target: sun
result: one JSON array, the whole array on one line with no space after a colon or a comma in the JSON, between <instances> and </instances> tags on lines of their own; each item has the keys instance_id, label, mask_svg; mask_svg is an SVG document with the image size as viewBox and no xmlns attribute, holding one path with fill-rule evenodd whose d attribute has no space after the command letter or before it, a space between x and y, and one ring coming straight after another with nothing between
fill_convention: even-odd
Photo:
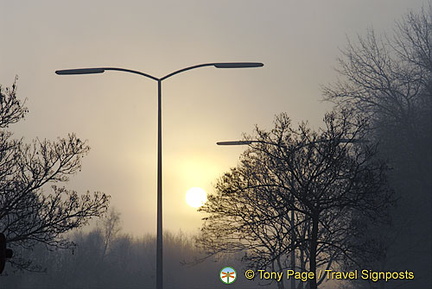
<instances>
[{"instance_id":1,"label":"sun","mask_svg":"<svg viewBox=\"0 0 432 289\"><path fill-rule=\"evenodd\" d=\"M188 205L192 207L197 208L203 205L207 200L207 194L204 189L197 187L191 187L186 193L186 201Z\"/></svg>"}]
</instances>

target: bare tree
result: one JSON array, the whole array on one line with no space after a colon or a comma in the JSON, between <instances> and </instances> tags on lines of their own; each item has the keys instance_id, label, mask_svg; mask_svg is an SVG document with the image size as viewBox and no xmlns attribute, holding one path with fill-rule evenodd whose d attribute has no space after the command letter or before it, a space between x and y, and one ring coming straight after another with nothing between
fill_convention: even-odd
<instances>
[{"instance_id":1,"label":"bare tree","mask_svg":"<svg viewBox=\"0 0 432 289\"><path fill-rule=\"evenodd\" d=\"M42 140L36 139L30 144L25 144L22 139L18 140L12 139L12 133L3 129L23 118L28 111L16 97L16 85L14 84L11 89L1 89L0 104L0 231L6 235L8 244L13 248L19 246L26 248L31 248L38 243L56 247L67 247L72 244L62 235L75 228L83 226L92 217L100 216L106 211L109 203L109 196L99 192L80 195L75 191L69 190L62 186L54 185L68 181L70 176L78 172L81 167L81 160L89 150L88 145L72 134L65 138L60 138L56 141ZM18 256L9 261L20 268L30 268L30 261L25 259L25 255L21 260ZM49 183L53 184L50 190L46 188Z\"/></svg>"},{"instance_id":2,"label":"bare tree","mask_svg":"<svg viewBox=\"0 0 432 289\"><path fill-rule=\"evenodd\" d=\"M99 229L103 237L104 243L103 247L102 260L106 257L110 250L113 242L117 237L121 230L120 214L115 208L111 208L108 212L107 215L102 218L100 224L98 224Z\"/></svg>"},{"instance_id":3,"label":"bare tree","mask_svg":"<svg viewBox=\"0 0 432 289\"><path fill-rule=\"evenodd\" d=\"M366 245L367 239L361 244L358 237L364 235L368 228L360 225L360 220L379 222L387 220L387 209L390 205L392 192L388 189L385 175L386 165L375 158L376 149L355 143L364 136L364 121L360 120L354 124L348 117L349 112L343 112L342 116L332 113L326 115L325 120L326 128L316 132L303 123L296 129L291 126L290 119L284 114L276 117L275 128L268 132L257 128L255 135L245 138L253 141L249 149L242 154L239 165L220 178L216 186L217 193L209 197L209 201L200 210L208 213L198 241L206 250L209 255L242 251L249 266L254 269L267 269L279 271L288 268L289 253L294 250L308 271L316 273L319 268L332 268L341 262L348 260L355 263L360 254L365 258L373 257L375 252L374 247ZM309 282L310 288L316 288L325 278L318 279L316 274ZM278 282L279 288L284 288L283 282Z\"/></svg>"},{"instance_id":4,"label":"bare tree","mask_svg":"<svg viewBox=\"0 0 432 289\"><path fill-rule=\"evenodd\" d=\"M380 154L386 157L392 169L390 177L392 186L395 190L398 200L398 205L393 214L394 225L391 230L381 230L382 238L387 239L387 245L383 250L385 257L380 264L373 264L379 267L404 270L409 269L416 272L416 279L409 283L406 288L430 286L432 265L431 250L432 230L432 193L432 47L432 4L418 11L408 13L396 24L393 33L378 35L372 30L365 36L360 36L354 41L350 41L344 50L338 65L339 81L324 88L325 98L336 103L338 107L350 107L356 115L362 115L368 117L370 130L367 138L380 143Z\"/></svg>"}]
</instances>

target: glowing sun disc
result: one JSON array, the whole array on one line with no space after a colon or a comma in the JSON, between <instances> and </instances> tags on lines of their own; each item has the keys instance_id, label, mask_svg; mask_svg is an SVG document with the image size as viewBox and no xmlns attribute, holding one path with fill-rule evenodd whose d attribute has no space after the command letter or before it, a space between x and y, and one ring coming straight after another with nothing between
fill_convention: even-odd
<instances>
[{"instance_id":1,"label":"glowing sun disc","mask_svg":"<svg viewBox=\"0 0 432 289\"><path fill-rule=\"evenodd\" d=\"M186 193L186 201L188 205L192 207L197 208L203 205L207 200L207 193L202 188L196 187L191 187Z\"/></svg>"}]
</instances>

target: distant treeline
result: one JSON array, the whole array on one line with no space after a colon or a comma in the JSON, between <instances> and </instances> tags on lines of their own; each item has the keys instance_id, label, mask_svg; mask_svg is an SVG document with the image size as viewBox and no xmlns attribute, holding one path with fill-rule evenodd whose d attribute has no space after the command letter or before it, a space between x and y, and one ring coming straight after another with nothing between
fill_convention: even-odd
<instances>
[{"instance_id":1,"label":"distant treeline","mask_svg":"<svg viewBox=\"0 0 432 289\"><path fill-rule=\"evenodd\" d=\"M155 265L156 237L151 235L136 237L120 233L118 213L112 213L94 229L88 232L76 232L71 238L76 245L73 249L49 251L43 245L37 246L32 250L21 249L16 251L17 258L22 256L32 261L31 269L39 272L15 271L10 266L0 278L1 288L32 289L42 288L71 289L87 288L92 289L99 289L120 288L124 289L145 288L155 288ZM190 289L199 288L215 288L224 285L219 279L219 273L222 267L229 266L237 267L241 272L241 266L238 261L225 259L221 260L205 260L201 262L195 262L204 255L194 246L193 237L182 233L173 234L165 231L164 238L164 288L186 288ZM240 280L236 280L237 288L248 288L257 284L252 281Z\"/></svg>"}]
</instances>

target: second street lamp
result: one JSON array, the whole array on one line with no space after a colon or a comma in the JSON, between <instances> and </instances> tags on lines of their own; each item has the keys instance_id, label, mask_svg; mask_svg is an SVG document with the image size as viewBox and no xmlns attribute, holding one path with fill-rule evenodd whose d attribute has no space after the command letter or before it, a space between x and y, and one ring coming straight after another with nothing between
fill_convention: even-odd
<instances>
[{"instance_id":1,"label":"second street lamp","mask_svg":"<svg viewBox=\"0 0 432 289\"><path fill-rule=\"evenodd\" d=\"M136 74L152 79L158 82L158 134L157 157L157 241L156 248L157 246L156 259L156 289L163 289L163 253L162 208L162 81L175 75L193 69L208 66L212 66L218 68L252 68L261 67L265 64L257 62L224 62L222 63L208 63L191 66L177 70L162 77L158 78L149 74L134 70L114 67L107 67L85 68L73 69L57 70L55 73L59 75L71 75L104 73L106 71L118 71Z\"/></svg>"}]
</instances>

